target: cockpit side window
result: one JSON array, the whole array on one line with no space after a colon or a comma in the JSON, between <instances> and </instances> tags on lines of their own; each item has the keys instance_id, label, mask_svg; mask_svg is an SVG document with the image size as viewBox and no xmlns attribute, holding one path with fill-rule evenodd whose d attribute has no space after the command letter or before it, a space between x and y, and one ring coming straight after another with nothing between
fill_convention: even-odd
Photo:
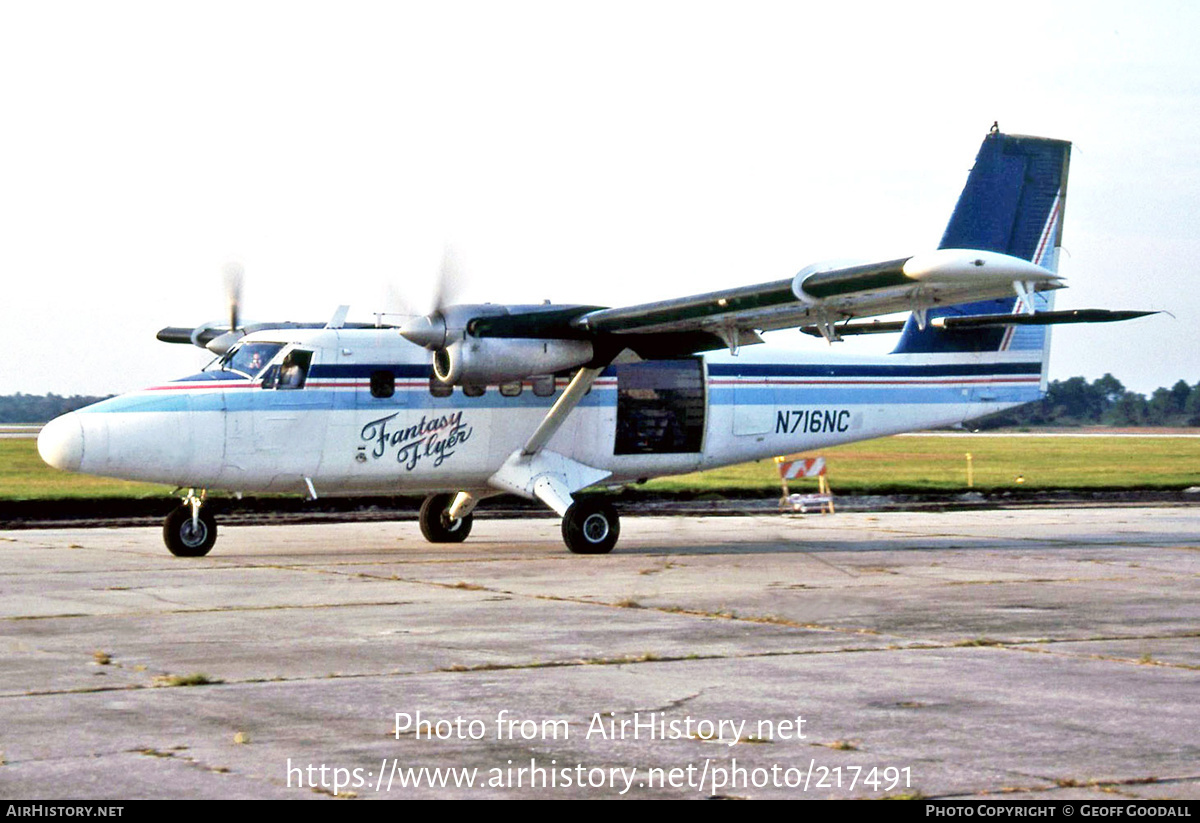
<instances>
[{"instance_id":1,"label":"cockpit side window","mask_svg":"<svg viewBox=\"0 0 1200 823\"><path fill-rule=\"evenodd\" d=\"M264 370L277 353L284 347L281 343L257 342L242 344L233 348L217 361L217 369L236 372L252 379L256 379Z\"/></svg>"},{"instance_id":2,"label":"cockpit side window","mask_svg":"<svg viewBox=\"0 0 1200 823\"><path fill-rule=\"evenodd\" d=\"M295 349L288 353L281 363L276 388L280 390L293 390L302 389L306 382L312 358L312 352L307 350Z\"/></svg>"}]
</instances>

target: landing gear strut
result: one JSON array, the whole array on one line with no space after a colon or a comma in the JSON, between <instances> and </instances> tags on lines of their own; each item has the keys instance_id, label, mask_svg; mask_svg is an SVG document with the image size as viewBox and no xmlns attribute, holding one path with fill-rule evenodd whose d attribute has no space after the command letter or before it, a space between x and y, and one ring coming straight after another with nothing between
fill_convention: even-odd
<instances>
[{"instance_id":1,"label":"landing gear strut","mask_svg":"<svg viewBox=\"0 0 1200 823\"><path fill-rule=\"evenodd\" d=\"M605 554L611 552L618 539L620 530L618 514L611 504L603 501L584 498L575 502L567 509L562 522L562 536L569 550L577 554Z\"/></svg>"},{"instance_id":2,"label":"landing gear strut","mask_svg":"<svg viewBox=\"0 0 1200 823\"><path fill-rule=\"evenodd\" d=\"M451 494L435 494L426 498L420 508L419 521L422 534L431 543L455 543L464 541L470 533L472 524L472 515L468 513L456 519L450 519L448 512L457 495Z\"/></svg>"},{"instance_id":3,"label":"landing gear strut","mask_svg":"<svg viewBox=\"0 0 1200 823\"><path fill-rule=\"evenodd\" d=\"M217 535L217 528L214 516L203 507L204 491L198 496L190 489L187 497L183 500L182 504L168 515L164 523L163 534L165 544L173 555L181 557L199 557L208 554L215 543Z\"/></svg>"}]
</instances>

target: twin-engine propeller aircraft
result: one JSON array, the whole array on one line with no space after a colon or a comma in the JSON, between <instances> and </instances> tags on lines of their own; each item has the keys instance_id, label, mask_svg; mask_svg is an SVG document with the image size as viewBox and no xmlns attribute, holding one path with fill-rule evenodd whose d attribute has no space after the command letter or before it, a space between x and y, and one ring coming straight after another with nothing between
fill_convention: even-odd
<instances>
[{"instance_id":1,"label":"twin-engine propeller aircraft","mask_svg":"<svg viewBox=\"0 0 1200 823\"><path fill-rule=\"evenodd\" d=\"M239 324L235 305L228 325L163 329L158 338L208 347L219 357L199 374L107 400L51 421L38 438L44 461L63 470L170 484L189 491L164 525L165 543L176 556L204 556L214 544L217 524L204 504L206 490L352 495L427 493L419 518L423 535L433 543L465 540L477 502L502 492L542 501L562 517L562 536L572 553L607 554L619 539L618 513L601 496L573 496L589 486L610 486L963 421L1040 398L1046 389L1049 324L1124 320L1147 312L1054 311L1070 143L1001 133L994 126L983 143L938 249L906 258L855 266L809 266L791 278L619 309L574 305L448 305L397 326L345 324L345 306L326 324ZM891 355L853 358L773 351L761 343L760 332L796 327L832 342L848 334L900 331ZM863 322L861 318L910 311L904 323Z\"/></svg>"}]
</instances>

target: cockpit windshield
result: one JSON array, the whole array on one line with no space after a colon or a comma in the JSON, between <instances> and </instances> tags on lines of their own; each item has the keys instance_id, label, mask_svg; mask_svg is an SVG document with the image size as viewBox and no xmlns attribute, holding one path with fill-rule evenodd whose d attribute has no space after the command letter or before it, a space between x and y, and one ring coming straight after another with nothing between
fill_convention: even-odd
<instances>
[{"instance_id":1,"label":"cockpit windshield","mask_svg":"<svg viewBox=\"0 0 1200 823\"><path fill-rule=\"evenodd\" d=\"M257 378L284 345L280 343L255 342L242 344L233 348L208 368L235 372L245 375L251 379Z\"/></svg>"}]
</instances>

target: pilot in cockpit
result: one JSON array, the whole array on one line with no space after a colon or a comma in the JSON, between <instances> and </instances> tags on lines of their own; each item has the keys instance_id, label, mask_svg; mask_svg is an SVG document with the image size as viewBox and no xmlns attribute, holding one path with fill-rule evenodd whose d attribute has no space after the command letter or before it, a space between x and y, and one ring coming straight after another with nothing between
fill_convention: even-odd
<instances>
[{"instance_id":1,"label":"pilot in cockpit","mask_svg":"<svg viewBox=\"0 0 1200 823\"><path fill-rule=\"evenodd\" d=\"M299 364L290 360L283 365L280 377L280 388L300 388L302 380L302 371Z\"/></svg>"}]
</instances>

